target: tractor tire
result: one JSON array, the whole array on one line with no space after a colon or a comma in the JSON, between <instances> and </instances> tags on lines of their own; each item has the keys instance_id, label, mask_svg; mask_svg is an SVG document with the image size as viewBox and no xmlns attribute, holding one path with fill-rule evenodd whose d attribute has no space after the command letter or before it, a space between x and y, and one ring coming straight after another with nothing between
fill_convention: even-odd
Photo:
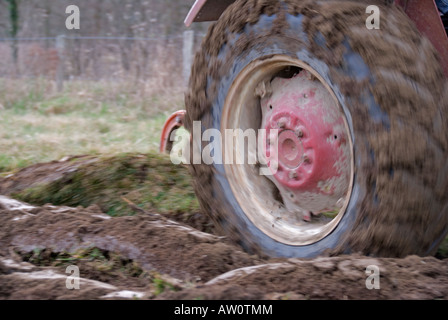
<instances>
[{"instance_id":1,"label":"tractor tire","mask_svg":"<svg viewBox=\"0 0 448 320\"><path fill-rule=\"evenodd\" d=\"M238 112L260 119L257 109L241 106L233 111L227 102L230 92L244 91L251 84L238 78L249 68L256 68L247 77L264 71L255 67L279 56L284 61L292 60L292 67L308 68L329 90L337 101L346 120L349 137L353 144L351 149L353 163L352 184L337 223L330 231L315 241L293 243L263 230L257 222L258 212L248 212L248 204L262 201L265 194L259 195L257 187L244 185L246 180L231 176L232 165L213 163L209 165L203 163L189 165L194 181L194 187L203 211L208 214L222 232L249 252L263 256L311 258L316 256L358 253L375 256L402 257L413 254L424 256L434 254L448 232L448 86L436 53L429 41L421 35L402 10L383 1L377 1L381 13L380 30L369 30L366 26L366 8L373 1L284 1L236 0L210 28L195 59L186 100L185 128L192 133L195 121L200 121L202 133L207 129L223 131L226 126L223 120ZM274 194L276 189L267 178L263 178ZM266 219L269 213L260 214L260 219Z\"/></svg>"}]
</instances>

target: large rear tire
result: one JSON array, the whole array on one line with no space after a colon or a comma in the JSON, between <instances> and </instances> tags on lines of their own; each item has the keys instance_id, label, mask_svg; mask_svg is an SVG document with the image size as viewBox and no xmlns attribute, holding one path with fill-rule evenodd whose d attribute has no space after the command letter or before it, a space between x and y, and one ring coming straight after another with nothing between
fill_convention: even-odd
<instances>
[{"instance_id":1,"label":"large rear tire","mask_svg":"<svg viewBox=\"0 0 448 320\"><path fill-rule=\"evenodd\" d=\"M367 4L360 1L266 1L248 0L235 2L210 29L194 62L189 90L186 96L186 129L192 131L194 121L201 121L202 131L212 128L222 131L232 126L228 119L237 112L246 118L231 123L248 126L250 116L260 122L261 117L258 103L242 99L244 106L229 103L230 96L250 88L253 74L261 74L272 79L282 73L287 73L293 68L310 72L334 97L345 119L353 167L345 204L330 228L316 238L294 241L268 230L270 223L265 221L272 213L272 221L277 221L271 209L276 205L288 214L274 184L268 178L238 179L236 165L206 164L191 164L191 172L195 179L194 186L204 212L208 213L220 229L248 251L270 256L297 257L312 257L322 254L336 254L358 252L370 255L386 256L433 255L448 231L448 145L446 129L448 125L448 108L447 85L436 54L429 41L420 34L402 11L393 6L379 4L381 11L381 30L368 30L365 25ZM268 204L264 209L251 203L261 203L265 199ZM281 62L275 68L269 61ZM265 195L271 189L272 197Z\"/></svg>"}]
</instances>

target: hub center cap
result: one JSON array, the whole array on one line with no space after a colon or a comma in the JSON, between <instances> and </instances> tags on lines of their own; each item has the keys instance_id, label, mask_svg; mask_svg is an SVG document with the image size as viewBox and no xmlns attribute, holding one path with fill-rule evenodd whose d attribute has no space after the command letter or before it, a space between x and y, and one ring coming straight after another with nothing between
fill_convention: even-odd
<instances>
[{"instance_id":1,"label":"hub center cap","mask_svg":"<svg viewBox=\"0 0 448 320\"><path fill-rule=\"evenodd\" d=\"M279 134L278 141L279 155L278 153L279 164L288 168L293 169L297 168L303 160L303 148L302 144L300 140L292 130L284 130Z\"/></svg>"}]
</instances>

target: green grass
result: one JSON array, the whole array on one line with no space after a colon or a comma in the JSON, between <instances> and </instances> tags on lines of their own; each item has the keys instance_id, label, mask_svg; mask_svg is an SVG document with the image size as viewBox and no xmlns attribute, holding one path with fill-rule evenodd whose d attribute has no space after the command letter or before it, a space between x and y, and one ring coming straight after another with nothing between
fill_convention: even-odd
<instances>
[{"instance_id":1,"label":"green grass","mask_svg":"<svg viewBox=\"0 0 448 320\"><path fill-rule=\"evenodd\" d=\"M146 153L158 150L161 129L165 120L173 111L183 108L183 93L181 89L159 90L138 89L127 83L92 82L88 83L75 82L67 84L63 92L55 94L50 82L42 80L8 80L0 78L0 160L0 172L7 172L36 163L57 160L70 155L87 155L111 154L126 152Z\"/></svg>"},{"instance_id":2,"label":"green grass","mask_svg":"<svg viewBox=\"0 0 448 320\"><path fill-rule=\"evenodd\" d=\"M153 279L154 292L155 296L157 296L161 294L167 290L167 289L173 291L177 291L175 287L164 279L156 275Z\"/></svg>"},{"instance_id":3,"label":"green grass","mask_svg":"<svg viewBox=\"0 0 448 320\"><path fill-rule=\"evenodd\" d=\"M155 153L143 154L129 154L125 153L111 156L104 156L98 157L97 161L84 164L75 171L67 174L61 179L30 187L12 195L15 198L36 205L42 205L49 203L56 205L79 206L87 207L94 204L99 205L103 211L112 216L119 216L136 214L128 201L143 209L165 214L187 214L199 212L199 205L191 184L191 177L187 169L181 165L173 165L168 156Z\"/></svg>"},{"instance_id":4,"label":"green grass","mask_svg":"<svg viewBox=\"0 0 448 320\"><path fill-rule=\"evenodd\" d=\"M435 256L441 259L447 259L448 257L448 237L444 239L444 240L439 247L437 252Z\"/></svg>"}]
</instances>

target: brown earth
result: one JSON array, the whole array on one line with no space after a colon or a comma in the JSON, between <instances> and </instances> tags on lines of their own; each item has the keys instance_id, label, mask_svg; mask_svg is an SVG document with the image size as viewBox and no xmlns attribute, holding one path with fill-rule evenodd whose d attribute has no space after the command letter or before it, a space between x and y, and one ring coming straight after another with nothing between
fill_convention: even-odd
<instances>
[{"instance_id":1,"label":"brown earth","mask_svg":"<svg viewBox=\"0 0 448 320\"><path fill-rule=\"evenodd\" d=\"M72 208L47 205L38 208L0 195L0 299L170 299L416 299L448 299L448 259L440 260L433 257L410 256L404 259L366 257L359 255L331 257L321 257L312 260L294 259L264 259L249 255L223 237L202 232L154 213L141 213L134 216L112 218L102 213L97 206ZM65 272L68 265L78 265L81 279L79 290L69 290L66 286L67 277L71 275ZM366 267L376 265L380 273L380 289L367 290L366 285L367 276Z\"/></svg>"}]
</instances>

